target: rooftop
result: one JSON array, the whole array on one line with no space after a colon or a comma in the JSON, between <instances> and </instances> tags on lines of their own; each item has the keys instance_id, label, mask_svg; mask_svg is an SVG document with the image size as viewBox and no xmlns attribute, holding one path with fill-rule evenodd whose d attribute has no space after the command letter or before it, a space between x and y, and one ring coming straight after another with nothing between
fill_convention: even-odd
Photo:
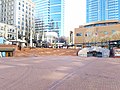
<instances>
[{"instance_id":1,"label":"rooftop","mask_svg":"<svg viewBox=\"0 0 120 90\"><path fill-rule=\"evenodd\" d=\"M88 27L97 26L105 26L109 25L120 24L120 21L118 20L108 20L104 21L100 21L96 22L87 23L84 25L79 26L80 28L83 27L90 28Z\"/></svg>"}]
</instances>

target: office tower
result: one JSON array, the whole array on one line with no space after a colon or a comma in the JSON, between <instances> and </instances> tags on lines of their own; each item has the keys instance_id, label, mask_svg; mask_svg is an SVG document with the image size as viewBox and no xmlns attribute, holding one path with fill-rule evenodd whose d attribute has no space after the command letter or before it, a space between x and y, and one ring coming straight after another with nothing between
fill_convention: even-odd
<instances>
[{"instance_id":1,"label":"office tower","mask_svg":"<svg viewBox=\"0 0 120 90\"><path fill-rule=\"evenodd\" d=\"M106 20L120 20L120 0L87 0L86 3L86 7L87 7L86 12L87 16L86 14L86 21L87 23L92 22Z\"/></svg>"},{"instance_id":2,"label":"office tower","mask_svg":"<svg viewBox=\"0 0 120 90\"><path fill-rule=\"evenodd\" d=\"M46 32L57 32L58 36L63 36L64 34L64 0L33 0L33 1L36 5L35 9L36 25L36 30L40 30L45 29L43 30ZM38 22L43 22L40 24L38 24ZM40 26L41 26L42 23L42 27L41 27ZM41 28L40 29L39 28L39 27Z\"/></svg>"},{"instance_id":3,"label":"office tower","mask_svg":"<svg viewBox=\"0 0 120 90\"><path fill-rule=\"evenodd\" d=\"M35 30L38 32L42 32L44 30L46 33L48 31L49 27L50 13L50 4L49 0L33 0L33 1L35 4Z\"/></svg>"},{"instance_id":4,"label":"office tower","mask_svg":"<svg viewBox=\"0 0 120 90\"><path fill-rule=\"evenodd\" d=\"M1 4L1 11L0 15L1 14L0 18L0 22L7 24L16 26L18 29L18 33L22 35L23 36L25 36L28 31L32 29L34 30L34 3L30 0L0 0Z\"/></svg>"},{"instance_id":5,"label":"office tower","mask_svg":"<svg viewBox=\"0 0 120 90\"><path fill-rule=\"evenodd\" d=\"M54 24L53 28L53 32L54 31L58 32L58 36L63 36L64 34L64 0L50 0L50 19L54 22L53 26Z\"/></svg>"}]
</instances>

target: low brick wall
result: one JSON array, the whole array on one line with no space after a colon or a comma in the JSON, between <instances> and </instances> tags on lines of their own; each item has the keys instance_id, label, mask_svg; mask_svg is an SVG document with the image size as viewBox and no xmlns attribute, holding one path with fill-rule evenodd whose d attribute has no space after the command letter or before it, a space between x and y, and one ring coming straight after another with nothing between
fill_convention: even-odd
<instances>
[{"instance_id":1,"label":"low brick wall","mask_svg":"<svg viewBox=\"0 0 120 90\"><path fill-rule=\"evenodd\" d=\"M59 48L61 49L51 48L31 48L33 49L27 48L22 48L20 52L20 50L16 50L14 56L17 57L31 56L41 56L46 55L49 56L47 55L60 56L77 56L78 49L63 49Z\"/></svg>"},{"instance_id":2,"label":"low brick wall","mask_svg":"<svg viewBox=\"0 0 120 90\"><path fill-rule=\"evenodd\" d=\"M13 49L18 50L18 46L14 45L8 45L0 44L0 48L15 48Z\"/></svg>"},{"instance_id":3,"label":"low brick wall","mask_svg":"<svg viewBox=\"0 0 120 90\"><path fill-rule=\"evenodd\" d=\"M10 45L0 44L0 47L18 47L15 45Z\"/></svg>"}]
</instances>

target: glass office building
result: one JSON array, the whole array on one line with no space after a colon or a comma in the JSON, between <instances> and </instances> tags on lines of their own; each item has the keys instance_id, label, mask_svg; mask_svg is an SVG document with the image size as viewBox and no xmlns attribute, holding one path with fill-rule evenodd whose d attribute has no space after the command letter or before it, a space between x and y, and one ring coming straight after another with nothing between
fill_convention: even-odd
<instances>
[{"instance_id":1,"label":"glass office building","mask_svg":"<svg viewBox=\"0 0 120 90\"><path fill-rule=\"evenodd\" d=\"M32 0L35 4L35 25L36 23L35 29L39 31L40 29L42 32L43 27L45 32L46 31L47 31L50 18L50 4L49 0ZM41 26L42 26L42 27L41 28Z\"/></svg>"},{"instance_id":2,"label":"glass office building","mask_svg":"<svg viewBox=\"0 0 120 90\"><path fill-rule=\"evenodd\" d=\"M43 21L44 25L43 24L44 31L53 32L57 32L58 34L58 36L63 36L64 34L64 0L33 0L33 1L36 5L35 10L35 14L36 20L38 20L40 22L39 20Z\"/></svg>"},{"instance_id":3,"label":"glass office building","mask_svg":"<svg viewBox=\"0 0 120 90\"><path fill-rule=\"evenodd\" d=\"M87 6L86 12L87 16L86 14L86 21L87 23L92 22L98 21L109 20L120 20L120 0L86 0L86 8Z\"/></svg>"}]
</instances>

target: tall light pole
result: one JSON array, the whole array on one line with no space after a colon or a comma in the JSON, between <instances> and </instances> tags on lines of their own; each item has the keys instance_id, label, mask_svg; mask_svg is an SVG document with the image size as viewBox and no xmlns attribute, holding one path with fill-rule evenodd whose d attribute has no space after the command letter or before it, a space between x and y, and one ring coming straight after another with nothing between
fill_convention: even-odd
<instances>
[{"instance_id":1,"label":"tall light pole","mask_svg":"<svg viewBox=\"0 0 120 90\"><path fill-rule=\"evenodd\" d=\"M15 26L16 34L16 45L18 45L18 41L17 43L18 39L18 30L17 26Z\"/></svg>"},{"instance_id":2,"label":"tall light pole","mask_svg":"<svg viewBox=\"0 0 120 90\"><path fill-rule=\"evenodd\" d=\"M31 26L30 31L30 47L32 47L32 40L33 28Z\"/></svg>"}]
</instances>

